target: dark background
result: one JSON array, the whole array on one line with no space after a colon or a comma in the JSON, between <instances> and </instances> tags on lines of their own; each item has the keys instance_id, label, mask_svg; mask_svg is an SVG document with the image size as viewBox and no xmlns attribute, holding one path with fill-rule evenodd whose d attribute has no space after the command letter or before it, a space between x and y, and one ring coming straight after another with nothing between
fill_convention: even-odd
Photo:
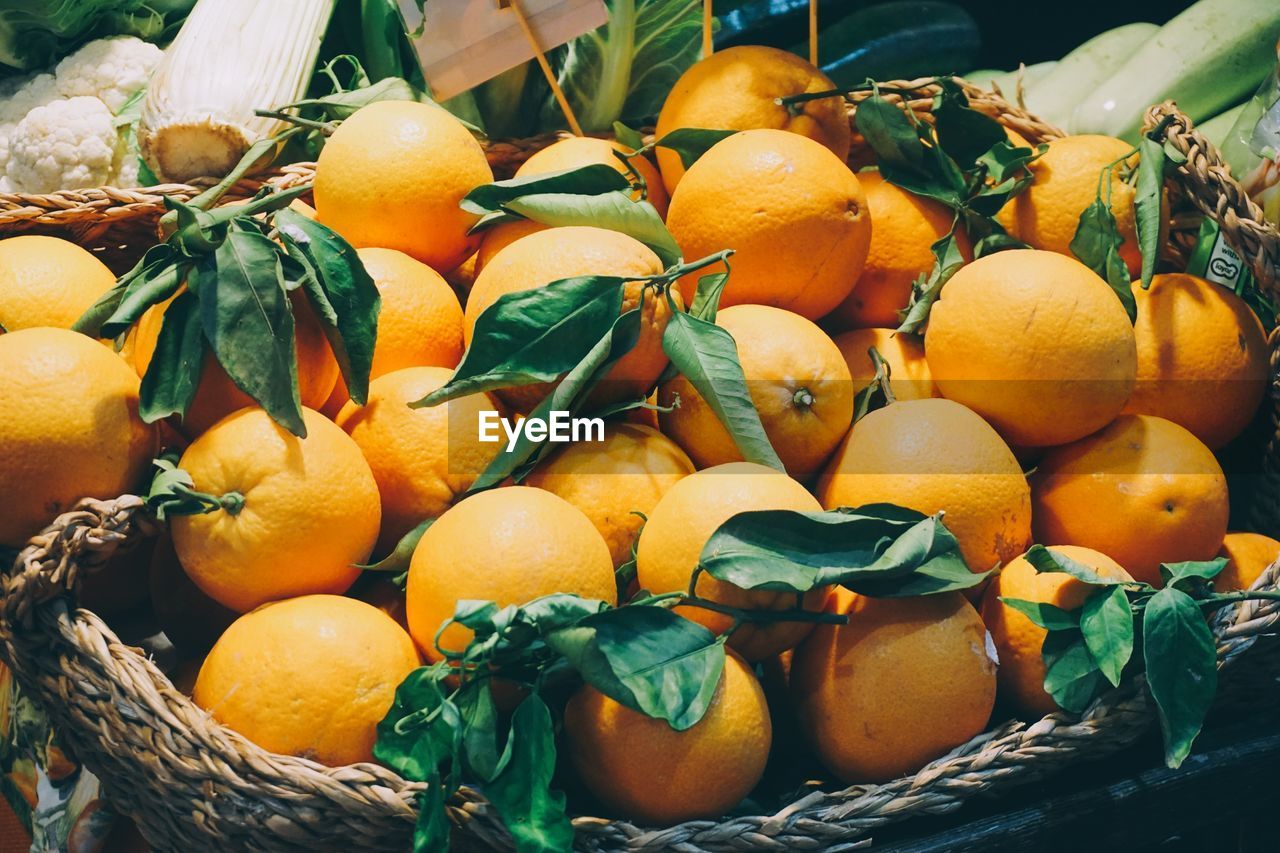
<instances>
[{"instance_id":1,"label":"dark background","mask_svg":"<svg viewBox=\"0 0 1280 853\"><path fill-rule=\"evenodd\" d=\"M1020 62L1031 63L1058 59L1090 37L1122 24L1143 21L1161 24L1191 5L1191 0L1085 0L1033 3L1026 0L952 0L965 9L978 21L982 39L982 56L978 66L1012 70ZM851 10L871 3L849 0L846 5Z\"/></svg>"}]
</instances>

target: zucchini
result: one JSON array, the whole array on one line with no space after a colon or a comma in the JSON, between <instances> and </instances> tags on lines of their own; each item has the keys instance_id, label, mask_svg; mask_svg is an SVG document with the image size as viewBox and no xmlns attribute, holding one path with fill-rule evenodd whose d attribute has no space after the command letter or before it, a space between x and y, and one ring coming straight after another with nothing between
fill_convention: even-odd
<instances>
[{"instance_id":1,"label":"zucchini","mask_svg":"<svg viewBox=\"0 0 1280 853\"><path fill-rule=\"evenodd\" d=\"M1001 75L994 77L984 85L988 88L999 87L1005 98L1011 102L1016 101L1019 68ZM1024 92L1038 81L1053 71L1058 63L1054 60L1025 66L1021 71L1022 75Z\"/></svg>"},{"instance_id":2,"label":"zucchini","mask_svg":"<svg viewBox=\"0 0 1280 853\"><path fill-rule=\"evenodd\" d=\"M1244 110L1248 102L1237 105L1207 120L1200 122L1195 128L1218 148L1222 149L1229 133Z\"/></svg>"},{"instance_id":3,"label":"zucchini","mask_svg":"<svg viewBox=\"0 0 1280 853\"><path fill-rule=\"evenodd\" d=\"M822 28L819 37L820 68L841 88L855 86L869 79L885 80L954 73L973 64L981 46L978 26L970 14L955 4L938 0L897 0L854 10ZM802 56L808 56L808 35L803 35L789 50Z\"/></svg>"},{"instance_id":4,"label":"zucchini","mask_svg":"<svg viewBox=\"0 0 1280 853\"><path fill-rule=\"evenodd\" d=\"M1025 89L1025 102L1028 110L1039 117L1060 127L1065 127L1069 122L1075 107L1111 76L1125 61L1161 28L1156 24L1141 22L1116 27L1090 39L1066 55L1052 71Z\"/></svg>"},{"instance_id":5,"label":"zucchini","mask_svg":"<svg viewBox=\"0 0 1280 853\"><path fill-rule=\"evenodd\" d=\"M713 37L715 49L747 44L783 47L807 37L808 29L809 0L747 0L723 11L716 9L719 26ZM818 0L819 26L823 26L828 19L834 21L847 11L847 0Z\"/></svg>"},{"instance_id":6,"label":"zucchini","mask_svg":"<svg viewBox=\"0 0 1280 853\"><path fill-rule=\"evenodd\" d=\"M1172 98L1193 121L1208 118L1251 94L1276 64L1276 42L1280 34L1280 3L1275 0L1202 0L1172 19L1134 53L1118 70L1075 108L1069 128L1072 133L1101 133L1135 142L1140 132L1144 112L1149 106Z\"/></svg>"},{"instance_id":7,"label":"zucchini","mask_svg":"<svg viewBox=\"0 0 1280 853\"><path fill-rule=\"evenodd\" d=\"M990 84L994 79L1001 78L1010 73L1009 71L1001 69L977 69L959 75L970 82L985 88L990 88Z\"/></svg>"}]
</instances>

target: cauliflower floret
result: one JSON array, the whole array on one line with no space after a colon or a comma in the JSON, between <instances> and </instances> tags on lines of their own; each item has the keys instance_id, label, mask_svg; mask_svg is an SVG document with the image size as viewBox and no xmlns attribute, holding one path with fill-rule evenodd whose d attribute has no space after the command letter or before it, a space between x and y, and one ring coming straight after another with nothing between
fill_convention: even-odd
<instances>
[{"instance_id":1,"label":"cauliflower floret","mask_svg":"<svg viewBox=\"0 0 1280 853\"><path fill-rule=\"evenodd\" d=\"M113 113L117 113L129 98L146 84L164 52L154 45L130 36L96 40L85 45L59 62L55 70L58 91L63 97L92 96L100 98Z\"/></svg>"},{"instance_id":2,"label":"cauliflower floret","mask_svg":"<svg viewBox=\"0 0 1280 853\"><path fill-rule=\"evenodd\" d=\"M54 102L31 111L19 124L10 141L10 158L6 175L20 192L42 193L99 186L107 184L121 152L121 142L112 113L99 98L81 96Z\"/></svg>"},{"instance_id":3,"label":"cauliflower floret","mask_svg":"<svg viewBox=\"0 0 1280 853\"><path fill-rule=\"evenodd\" d=\"M140 186L140 161L136 152L127 152L122 158L118 169L113 176L110 185L119 188L132 188Z\"/></svg>"},{"instance_id":4,"label":"cauliflower floret","mask_svg":"<svg viewBox=\"0 0 1280 853\"><path fill-rule=\"evenodd\" d=\"M7 166L10 155L10 140L16 128L16 123L4 123L0 125L0 176L3 176L7 170Z\"/></svg>"},{"instance_id":5,"label":"cauliflower floret","mask_svg":"<svg viewBox=\"0 0 1280 853\"><path fill-rule=\"evenodd\" d=\"M50 74L38 74L26 79L9 98L0 99L0 123L18 123L32 110L46 105L59 98L54 76Z\"/></svg>"}]
</instances>

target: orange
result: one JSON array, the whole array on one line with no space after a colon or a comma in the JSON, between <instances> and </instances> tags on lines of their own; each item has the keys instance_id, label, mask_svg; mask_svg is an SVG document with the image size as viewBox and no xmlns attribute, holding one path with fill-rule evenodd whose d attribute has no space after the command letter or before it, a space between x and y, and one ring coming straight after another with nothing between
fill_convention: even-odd
<instances>
[{"instance_id":1,"label":"orange","mask_svg":"<svg viewBox=\"0 0 1280 853\"><path fill-rule=\"evenodd\" d=\"M941 396L930 373L923 346L917 337L906 334L896 334L892 328L868 328L851 330L837 335L832 339L843 355L853 380L853 392L856 397L875 377L875 366L868 352L873 346L889 367L890 389L897 399L903 401Z\"/></svg>"},{"instance_id":2,"label":"orange","mask_svg":"<svg viewBox=\"0 0 1280 853\"><path fill-rule=\"evenodd\" d=\"M996 646L999 661L998 682L1001 695L1015 705L1021 714L1037 718L1060 709L1043 687L1046 670L1041 650L1047 631L1036 625L1026 615L1001 602L1001 597L1051 604L1066 611L1080 608L1096 588L1062 573L1040 573L1023 557L1019 557L1005 566L987 589L982 604L982 616ZM1102 553L1081 546L1046 546L1067 558L1083 564L1104 577L1131 580L1131 576L1118 564Z\"/></svg>"},{"instance_id":3,"label":"orange","mask_svg":"<svg viewBox=\"0 0 1280 853\"><path fill-rule=\"evenodd\" d=\"M690 168L672 199L666 224L689 261L731 248L736 252L729 260L732 271L720 303L724 307L747 302L785 308L812 320L827 314L850 295L866 260L872 229L866 198L858 179L842 160L814 140L780 130L747 130L717 143ZM679 284L686 302L691 302L701 273L684 276Z\"/></svg>"},{"instance_id":4,"label":"orange","mask_svg":"<svg viewBox=\"0 0 1280 853\"><path fill-rule=\"evenodd\" d=\"M463 355L463 312L457 296L442 276L431 268L398 251L367 247L358 251L361 261L377 287L381 298L374 352L370 372L370 379L407 367L426 366L455 368ZM325 414L336 414L350 397L345 381L339 376L324 408Z\"/></svg>"},{"instance_id":5,"label":"orange","mask_svg":"<svg viewBox=\"0 0 1280 853\"><path fill-rule=\"evenodd\" d=\"M478 436L481 411L504 412L497 400L488 393L470 394L433 407L413 408L409 405L441 387L452 377L452 370L440 367L411 367L389 373L372 381L368 403L364 408L348 402L335 421L355 440L371 469L382 500L382 524L377 553L389 552L403 536L427 518L436 518L457 501L503 448L503 443L480 443Z\"/></svg>"},{"instance_id":6,"label":"orange","mask_svg":"<svg viewBox=\"0 0 1280 853\"><path fill-rule=\"evenodd\" d=\"M471 285L467 289L474 286L474 277L478 275L494 256L511 244L532 233L548 230L551 226L525 219L520 219L498 224L484 231L475 259L474 273Z\"/></svg>"},{"instance_id":7,"label":"orange","mask_svg":"<svg viewBox=\"0 0 1280 853\"><path fill-rule=\"evenodd\" d=\"M847 783L883 782L915 771L986 729L996 694L996 662L990 654L981 617L962 595L955 593L913 598L877 599L854 595L841 587L831 601L829 610L849 615L847 626L821 625L795 650L790 671L790 688L802 729L824 764L840 780Z\"/></svg>"},{"instance_id":8,"label":"orange","mask_svg":"<svg viewBox=\"0 0 1280 853\"><path fill-rule=\"evenodd\" d=\"M183 656L203 655L239 614L213 600L196 586L179 563L170 536L164 535L156 543L149 568L147 587L158 626Z\"/></svg>"},{"instance_id":9,"label":"orange","mask_svg":"<svg viewBox=\"0 0 1280 853\"><path fill-rule=\"evenodd\" d=\"M616 604L616 585L608 547L589 519L580 510L549 491L522 486L513 486L472 494L442 514L424 534L412 556L407 585L407 612L411 635L430 661L443 658L435 640L437 632L453 616L459 600L493 601L500 607L523 604L545 595L564 592ZM440 636L440 647L461 654L471 638L471 630L453 623Z\"/></svg>"},{"instance_id":10,"label":"orange","mask_svg":"<svg viewBox=\"0 0 1280 853\"><path fill-rule=\"evenodd\" d=\"M0 240L0 333L35 327L55 327L69 329L98 299L115 285L116 277L96 256L73 242L48 236L22 235Z\"/></svg>"},{"instance_id":11,"label":"orange","mask_svg":"<svg viewBox=\"0 0 1280 853\"><path fill-rule=\"evenodd\" d=\"M856 424L828 466L817 488L819 498L827 509L887 502L929 514L944 511L943 523L956 537L966 562L973 572L985 572L1020 555L1031 542L1031 503L1029 486L1013 453L990 426L970 410L948 399L903 400L868 414Z\"/></svg>"},{"instance_id":12,"label":"orange","mask_svg":"<svg viewBox=\"0 0 1280 853\"><path fill-rule=\"evenodd\" d=\"M718 51L691 66L676 82L660 110L655 134L658 139L679 128L697 128L743 130L765 128L785 130L813 139L831 150L843 162L849 155L851 131L842 96L810 100L790 108L777 103L778 97L836 89L831 80L811 64L789 52L766 46L740 46ZM677 152L658 147L657 156L667 191L673 193L685 172Z\"/></svg>"},{"instance_id":13,"label":"orange","mask_svg":"<svg viewBox=\"0 0 1280 853\"><path fill-rule=\"evenodd\" d=\"M317 409L324 405L339 378L340 370L331 350L323 327L307 297L299 289L289 296L295 323L295 343L300 401L303 406ZM191 438L200 435L220 419L242 408L258 405L251 397L238 387L218 362L211 351L206 350L198 387L185 415L181 420L181 431ZM163 316L172 299L146 310L137 325L134 348L134 362L139 376L144 376L154 354L163 323Z\"/></svg>"},{"instance_id":14,"label":"orange","mask_svg":"<svg viewBox=\"0 0 1280 853\"><path fill-rule=\"evenodd\" d=\"M421 662L408 634L388 616L365 602L334 595L308 595L267 605L237 619L212 648L201 667L192 699L219 721L270 752L295 755L333 766L372 761L377 725L391 707L395 689Z\"/></svg>"},{"instance_id":15,"label":"orange","mask_svg":"<svg viewBox=\"0 0 1280 853\"><path fill-rule=\"evenodd\" d=\"M1265 396L1269 371L1269 357L1265 330L1248 305L1230 290L1200 278L1183 274L1155 275L1148 291L1135 282L1133 290L1139 313L1134 329L1138 352L1137 383L1125 410L1129 413L1157 415L1184 426L1212 449L1220 448L1245 430Z\"/></svg>"},{"instance_id":16,"label":"orange","mask_svg":"<svg viewBox=\"0 0 1280 853\"><path fill-rule=\"evenodd\" d=\"M740 462L715 466L679 480L656 504L642 530L637 551L637 576L640 587L656 594L687 590L703 549L712 534L731 517L745 511L770 510L821 511L818 502L800 483L780 472L762 465ZM728 644L750 661L762 660L794 646L813 629L810 623L782 622L771 625L745 624L733 633ZM790 609L796 606L795 594L763 590L745 590L704 573L698 576L696 595L732 607L747 609ZM678 608L680 613L720 634L730 629L733 617L703 608L690 606ZM825 587L805 595L804 607L817 610L828 595Z\"/></svg>"},{"instance_id":17,"label":"orange","mask_svg":"<svg viewBox=\"0 0 1280 853\"><path fill-rule=\"evenodd\" d=\"M341 429L313 410L303 409L307 438L299 438L273 422L263 409L247 408L226 417L193 442L180 459L179 466L191 475L196 490L224 500L223 508L206 514L174 517L170 525L178 560L197 586L220 604L243 613L267 601L313 593L343 593L360 573L354 565L368 558L379 530L380 506L377 485L357 445Z\"/></svg>"},{"instance_id":18,"label":"orange","mask_svg":"<svg viewBox=\"0 0 1280 853\"><path fill-rule=\"evenodd\" d=\"M694 465L678 445L654 428L632 423L611 423L606 426L603 441L571 444L537 467L525 481L527 485L544 489L560 496L583 512L604 538L609 547L615 568L631 559L633 546L644 523L644 518L677 481L694 472Z\"/></svg>"},{"instance_id":19,"label":"orange","mask_svg":"<svg viewBox=\"0 0 1280 853\"><path fill-rule=\"evenodd\" d=\"M1133 329L1122 305L1107 283L1077 260L1047 251L1013 250L986 256L959 270L944 286L931 312L925 335L926 360L942 395L968 406L989 421L1010 443L1023 446L1048 446L1068 443L1103 428L1121 412L1133 389L1136 372L1136 348Z\"/></svg>"},{"instance_id":20,"label":"orange","mask_svg":"<svg viewBox=\"0 0 1280 853\"><path fill-rule=\"evenodd\" d=\"M1213 579L1215 589L1222 592L1249 589L1262 573L1280 557L1280 541L1260 534L1248 532L1233 532L1226 535L1217 556L1226 557L1229 561L1220 574Z\"/></svg>"},{"instance_id":21,"label":"orange","mask_svg":"<svg viewBox=\"0 0 1280 853\"><path fill-rule=\"evenodd\" d=\"M137 375L107 347L80 333L54 328L31 328L0 335L0 464L0 494L4 495L4 508L0 515L0 545L19 548L57 515L67 511L82 497L109 498L138 489L158 446L156 429L142 422L138 414L139 381Z\"/></svg>"},{"instance_id":22,"label":"orange","mask_svg":"<svg viewBox=\"0 0 1280 853\"><path fill-rule=\"evenodd\" d=\"M380 101L364 107L343 122L327 140L316 165L314 196L319 221L334 229L356 248L377 247L400 250L442 273L453 269L475 250L479 238L468 234L478 217L459 208L460 201L471 190L494 179L483 150L463 124L439 106L406 101Z\"/></svg>"},{"instance_id":23,"label":"orange","mask_svg":"<svg viewBox=\"0 0 1280 853\"><path fill-rule=\"evenodd\" d=\"M570 761L588 788L611 810L627 818L652 825L672 825L686 820L718 818L745 798L762 778L772 740L772 725L762 688L747 664L730 652L706 714L697 724L678 732L667 723L621 705L586 685L571 698L565 710L565 734Z\"/></svg>"},{"instance_id":24,"label":"orange","mask_svg":"<svg viewBox=\"0 0 1280 853\"><path fill-rule=\"evenodd\" d=\"M1032 478L1034 532L1037 541L1067 543L1097 550L1113 558L1138 580L1161 585L1159 565L1164 562L1212 560L1224 540L1228 518L1227 484L1222 470L1211 451L1186 429L1160 417L1124 414L1098 433L1045 454Z\"/></svg>"},{"instance_id":25,"label":"orange","mask_svg":"<svg viewBox=\"0 0 1280 853\"><path fill-rule=\"evenodd\" d=\"M911 193L892 184L883 178L878 170L867 170L856 174L865 193L868 210L874 223L866 261L856 286L846 299L829 315L826 322L838 328L897 327L901 321L900 312L907 308L915 279L930 273L935 262L931 246L951 230L954 212L943 204ZM965 228L959 227L956 232L956 243L966 262L972 258L971 249Z\"/></svg>"},{"instance_id":26,"label":"orange","mask_svg":"<svg viewBox=\"0 0 1280 853\"><path fill-rule=\"evenodd\" d=\"M1035 248L1072 256L1069 245L1075 236L1081 214L1096 198L1101 184L1105 202L1107 189L1101 178L1104 169L1113 162L1110 178L1110 203L1123 242L1119 251L1132 276L1141 270L1141 255L1136 238L1134 205L1135 189L1122 178L1123 163L1116 163L1133 150L1128 142L1102 135L1075 135L1048 140L1046 152L1030 165L1034 183L1007 203L995 218L1012 236ZM1128 165L1137 166L1136 154Z\"/></svg>"},{"instance_id":27,"label":"orange","mask_svg":"<svg viewBox=\"0 0 1280 853\"><path fill-rule=\"evenodd\" d=\"M849 429L853 412L853 388L845 360L831 339L811 321L791 312L762 305L737 305L718 312L716 323L733 335L749 392L765 431L789 475L805 483L827 459ZM661 386L658 399L664 406L679 405L658 415L663 430L689 453L700 468L742 460L742 454L711 408L685 376L678 375Z\"/></svg>"},{"instance_id":28,"label":"orange","mask_svg":"<svg viewBox=\"0 0 1280 853\"><path fill-rule=\"evenodd\" d=\"M502 296L543 286L558 280L584 275L647 276L663 272L660 259L638 240L618 232L587 226L573 226L541 231L523 237L495 256L477 277L466 304L464 334L469 346L478 317ZM646 394L669 362L660 342L670 313L666 300L650 291L644 295L642 330L635 348L615 364L596 393L600 403ZM499 396L517 410L530 411L551 389L544 384L500 390ZM622 308L623 313L640 305L642 283L627 283Z\"/></svg>"}]
</instances>

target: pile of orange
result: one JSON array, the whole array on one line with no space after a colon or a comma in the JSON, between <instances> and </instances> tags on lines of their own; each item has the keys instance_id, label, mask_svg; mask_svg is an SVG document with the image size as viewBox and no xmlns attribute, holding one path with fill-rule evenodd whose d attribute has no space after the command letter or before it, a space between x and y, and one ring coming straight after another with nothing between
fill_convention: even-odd
<instances>
[{"instance_id":1,"label":"pile of orange","mask_svg":"<svg viewBox=\"0 0 1280 853\"><path fill-rule=\"evenodd\" d=\"M1214 453L1245 430L1266 391L1267 355L1264 327L1237 295L1192 275L1158 275L1148 291L1135 283L1136 325L1106 282L1069 254L1070 237L1104 167L1129 149L1116 139L1085 136L1055 140L1033 168L1034 182L999 217L1029 247L973 258L968 239L959 237L966 264L944 285L921 336L895 332L917 278L932 269L931 244L953 227L950 210L846 164L851 136L842 98L819 98L787 110L777 97L832 88L824 75L796 56L758 47L726 50L693 66L676 85L658 119L657 135L692 126L736 130L686 169L670 150L631 163L687 261L732 248L731 273L714 322L733 337L751 400L786 472L749 462L693 382L669 369L662 342L676 311L694 300L699 272L671 284L672 302L644 290L640 340L591 399L593 407L649 395L659 414L614 417L600 440L556 448L521 483L471 491L503 445L478 440L480 414L527 415L553 384L494 389L426 408L409 406L445 385L475 337L479 314L503 297L578 275L653 276L664 268L640 240L602 227L507 223L479 234L459 199L493 178L481 147L458 121L434 105L384 101L357 111L328 141L316 168L316 215L357 248L383 299L367 403L351 402L326 338L301 292L293 295L305 439L283 430L208 358L191 411L181 423L145 425L138 415L139 378L155 355L161 307L143 318L123 354L68 327L114 280L90 254L70 243L25 236L0 242L0 446L0 544L16 548L79 498L140 490L162 441L182 448L178 466L220 504L212 513L175 517L150 569L154 604L184 654L201 664L193 698L212 715L266 748L336 764L371 760L374 730L407 672L465 646L470 629L448 622L460 600L513 604L558 591L618 605L617 570L634 560L636 587L658 594L689 590L702 548L721 523L746 510L818 511L883 502L943 516L972 572L999 571L985 591L890 601L826 587L803 596L804 608L848 616L844 625L797 622L737 626L726 612L684 605L677 612L728 638L729 657L705 719L680 732L584 686L563 714L568 762L603 805L619 815L653 823L717 817L737 805L761 779L774 735L793 725L833 776L846 783L876 783L915 771L987 728L997 695L1026 715L1055 709L1043 687L1042 630L1000 601L1001 595L1077 607L1088 590L1062 575L1039 575L1021 555L1039 542L1106 574L1160 584L1160 563L1229 557L1219 587L1247 587L1280 552L1275 539L1228 532L1228 484ZM609 141L566 138L527 161L522 176L606 162L630 175ZM695 594L725 608L792 609L797 596L699 575ZM424 520L434 520L413 549L404 589L360 575ZM856 400L874 379L878 355L890 368L889 401L854 423ZM1117 176L1112 198L1127 247L1133 247L1133 192ZM773 719L758 672L783 673L773 681L790 713ZM460 299L445 278L465 262L478 272ZM630 283L622 310L642 303L641 283Z\"/></svg>"}]
</instances>

